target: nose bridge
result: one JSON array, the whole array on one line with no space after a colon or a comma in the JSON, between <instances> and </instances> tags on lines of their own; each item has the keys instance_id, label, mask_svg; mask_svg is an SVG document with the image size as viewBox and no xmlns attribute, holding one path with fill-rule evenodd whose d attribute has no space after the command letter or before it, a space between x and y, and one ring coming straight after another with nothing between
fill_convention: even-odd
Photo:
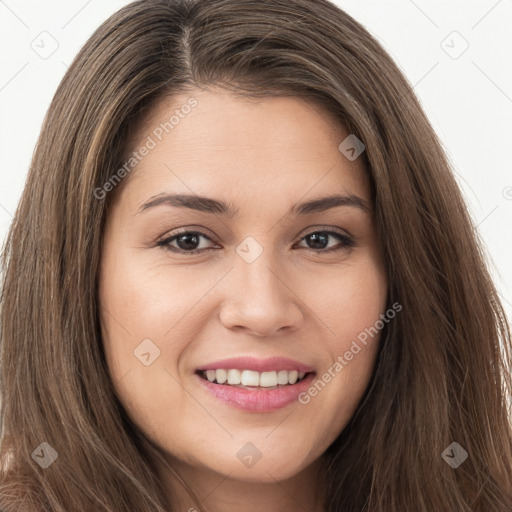
<instances>
[{"instance_id":1,"label":"nose bridge","mask_svg":"<svg viewBox=\"0 0 512 512\"><path fill-rule=\"evenodd\" d=\"M296 326L301 319L302 314L290 286L286 284L287 277L280 274L281 263L274 257L275 251L267 245L263 247L263 236L261 244L255 237L248 236L237 246L233 270L230 277L230 283L224 291L221 319L227 327L243 326L254 332L267 335L280 328ZM266 236L265 240L269 243L271 236Z\"/></svg>"},{"instance_id":2,"label":"nose bridge","mask_svg":"<svg viewBox=\"0 0 512 512\"><path fill-rule=\"evenodd\" d=\"M261 244L254 236L248 236L236 247L236 253L238 257L235 261L235 270L237 278L242 280L242 288L246 290L253 298L260 299L264 297L267 301L270 300L282 299L281 295L283 294L282 283L277 277L279 265L275 257L275 252L270 245L270 236L265 237L265 242L260 235Z\"/></svg>"}]
</instances>

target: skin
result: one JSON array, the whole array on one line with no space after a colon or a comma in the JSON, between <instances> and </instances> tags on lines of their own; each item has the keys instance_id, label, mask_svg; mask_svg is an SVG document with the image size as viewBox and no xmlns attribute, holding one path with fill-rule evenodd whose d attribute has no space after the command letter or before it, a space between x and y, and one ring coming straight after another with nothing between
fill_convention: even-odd
<instances>
[{"instance_id":1,"label":"skin","mask_svg":"<svg viewBox=\"0 0 512 512\"><path fill-rule=\"evenodd\" d=\"M378 334L306 405L295 401L274 412L256 413L234 408L205 392L194 373L201 364L229 357L250 355L260 359L279 355L310 365L320 377L347 351L360 332L374 324L386 310L387 279L372 214L355 206L341 206L295 218L286 214L293 204L336 193L357 195L371 206L368 184L361 158L350 162L337 148L348 134L328 113L299 98L282 97L251 101L212 88L162 99L136 128L129 147L139 149L154 129L192 96L199 102L140 162L115 193L105 227L99 287L104 346L115 390L130 417L157 447L168 463L185 477L208 511L270 511L322 510L322 454L348 423L361 399L373 371L379 342ZM162 205L139 212L142 205L161 193L197 194L229 202L239 212L236 218ZM176 510L188 510L196 504L161 462L156 462ZM177 239L170 243L175 249L204 251L198 254L177 254L155 244L187 227L206 233L195 242ZM247 235L253 237L264 251L250 264L235 251ZM357 245L346 248L333 234L316 244L307 236L327 227L352 236ZM133 355L143 339L150 339L161 352L148 367ZM236 454L249 440L263 454L253 467L243 465Z\"/></svg>"}]
</instances>

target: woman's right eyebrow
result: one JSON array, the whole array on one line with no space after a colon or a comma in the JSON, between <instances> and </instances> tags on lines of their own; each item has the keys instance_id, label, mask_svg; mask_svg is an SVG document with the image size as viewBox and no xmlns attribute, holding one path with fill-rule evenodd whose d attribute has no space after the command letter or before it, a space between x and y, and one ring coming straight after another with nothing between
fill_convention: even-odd
<instances>
[{"instance_id":1,"label":"woman's right eyebrow","mask_svg":"<svg viewBox=\"0 0 512 512\"><path fill-rule=\"evenodd\" d=\"M236 218L239 212L239 208L234 208L232 205L221 200L193 194L169 194L163 193L152 197L138 208L137 214L162 205L166 206L191 209L202 212L225 216L229 218ZM360 209L366 213L371 213L371 207L365 199L353 194L336 194L317 198L304 202L295 204L287 214L294 217L325 211L332 208L345 206L354 207Z\"/></svg>"}]
</instances>

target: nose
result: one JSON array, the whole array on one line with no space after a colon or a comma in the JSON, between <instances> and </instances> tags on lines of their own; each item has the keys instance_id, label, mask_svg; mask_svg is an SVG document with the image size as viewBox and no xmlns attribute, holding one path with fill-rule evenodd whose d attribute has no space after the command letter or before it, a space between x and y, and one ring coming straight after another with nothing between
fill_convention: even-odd
<instances>
[{"instance_id":1,"label":"nose","mask_svg":"<svg viewBox=\"0 0 512 512\"><path fill-rule=\"evenodd\" d=\"M235 267L229 274L228 278L224 281L222 291L224 295L220 309L220 320L225 327L232 330L245 331L249 334L260 337L269 337L294 331L300 328L304 320L303 311L303 303L294 290L290 272L283 272L275 262L265 255L267 251L263 252L254 262L248 263L236 255Z\"/></svg>"}]
</instances>

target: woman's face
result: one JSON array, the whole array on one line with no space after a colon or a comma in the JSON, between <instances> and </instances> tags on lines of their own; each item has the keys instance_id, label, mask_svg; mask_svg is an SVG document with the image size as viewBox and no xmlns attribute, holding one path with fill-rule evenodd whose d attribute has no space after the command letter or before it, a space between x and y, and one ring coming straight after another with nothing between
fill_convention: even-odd
<instances>
[{"instance_id":1,"label":"woman's face","mask_svg":"<svg viewBox=\"0 0 512 512\"><path fill-rule=\"evenodd\" d=\"M347 158L337 146L349 135L324 112L299 99L280 97L257 102L239 99L227 93L197 91L162 100L137 129L130 148L137 153L137 165L126 178L109 212L105 229L100 281L100 300L105 352L116 391L130 417L176 467L191 472L216 472L252 482L271 482L292 477L312 466L350 420L369 382L377 352L379 335L368 336L366 345L357 341L361 333L377 324L386 307L387 280L371 212L370 196L361 158ZM310 203L336 194L343 198L338 201Z\"/></svg>"}]
</instances>

